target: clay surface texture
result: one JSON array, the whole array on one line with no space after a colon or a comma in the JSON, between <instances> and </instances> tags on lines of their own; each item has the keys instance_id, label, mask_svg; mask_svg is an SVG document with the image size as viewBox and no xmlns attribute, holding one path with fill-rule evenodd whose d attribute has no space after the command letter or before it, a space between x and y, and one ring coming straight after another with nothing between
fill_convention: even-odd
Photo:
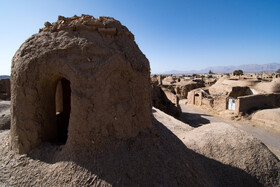
<instances>
[{"instance_id":1,"label":"clay surface texture","mask_svg":"<svg viewBox=\"0 0 280 187\"><path fill-rule=\"evenodd\" d=\"M87 15L76 16L69 18L60 16L57 22L51 24L47 21L44 28L39 33L32 36L24 42L14 56L12 62L11 85L12 94L11 99L11 145L12 149L20 153L25 153L44 142L58 141L59 131L57 122L62 120L56 116L56 93L58 82L67 82L64 91L69 93L65 95L68 99L68 105L64 107L68 114L68 137L65 147L66 150L87 149L96 148L102 144L104 137L130 138L136 136L141 130L151 127L151 115L150 84L149 80L150 70L149 63L134 41L134 37L127 28L112 18L106 17L95 18ZM61 114L61 119L66 115Z\"/></svg>"}]
</instances>

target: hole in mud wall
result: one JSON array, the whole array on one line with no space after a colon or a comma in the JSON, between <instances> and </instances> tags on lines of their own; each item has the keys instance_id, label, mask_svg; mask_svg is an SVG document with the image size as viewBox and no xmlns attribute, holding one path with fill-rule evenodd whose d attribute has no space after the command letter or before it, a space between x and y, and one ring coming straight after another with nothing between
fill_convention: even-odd
<instances>
[{"instance_id":1,"label":"hole in mud wall","mask_svg":"<svg viewBox=\"0 0 280 187\"><path fill-rule=\"evenodd\" d=\"M59 144L65 144L67 140L68 136L68 128L70 115L71 107L71 94L70 81L64 78L62 78L62 79L58 81L56 88L55 100L56 110L56 114L55 112L56 118L56 122L57 136L54 143Z\"/></svg>"}]
</instances>

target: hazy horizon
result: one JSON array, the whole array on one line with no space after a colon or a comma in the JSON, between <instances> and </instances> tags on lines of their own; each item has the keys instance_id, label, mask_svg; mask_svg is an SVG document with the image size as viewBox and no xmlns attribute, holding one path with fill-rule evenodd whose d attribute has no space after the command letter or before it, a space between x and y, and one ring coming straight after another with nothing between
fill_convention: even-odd
<instances>
[{"instance_id":1,"label":"hazy horizon","mask_svg":"<svg viewBox=\"0 0 280 187\"><path fill-rule=\"evenodd\" d=\"M44 27L44 22L48 21L53 22L57 20L58 15L69 17L74 15L89 14L95 17L102 16L108 16L113 17L118 20L130 30L135 35L135 39L141 50L150 61L151 69L152 74L173 70L198 70L210 66L216 66L250 64L280 63L280 1L274 0L269 1L255 0L231 0L227 1L217 0L210 1L206 0L171 1L149 1L145 0L135 2L124 0L116 2L112 0L102 1L91 1L87 0L75 1L56 1L52 0L44 2L27 0L28 1L5 1L1 3L2 9L0 13L3 19L2 24L3 28L0 32L1 41L0 50L0 75L10 75L11 60L16 51L24 41L34 34L38 32L39 28Z\"/></svg>"},{"instance_id":2,"label":"hazy horizon","mask_svg":"<svg viewBox=\"0 0 280 187\"><path fill-rule=\"evenodd\" d=\"M160 74L184 74L201 73L208 73L210 70L214 73L230 73L234 70L229 71L225 71L221 72L222 71L214 72L212 71L215 71L214 68L231 67L237 67L233 70L241 69L242 70L244 69L239 66L261 65L267 65L276 64L278 65L276 69L272 71L265 71L267 70L261 71L248 71L244 70L244 73L259 73L263 72L268 73L272 73L279 69L280 69L280 63L268 63L266 64L243 64L236 66L232 65L224 66L210 66L206 68L202 69L183 70L178 70L174 69L172 70L168 70L164 72L155 73L151 72L151 75ZM10 76L10 74L0 74L1 77L0 78L4 76Z\"/></svg>"}]
</instances>

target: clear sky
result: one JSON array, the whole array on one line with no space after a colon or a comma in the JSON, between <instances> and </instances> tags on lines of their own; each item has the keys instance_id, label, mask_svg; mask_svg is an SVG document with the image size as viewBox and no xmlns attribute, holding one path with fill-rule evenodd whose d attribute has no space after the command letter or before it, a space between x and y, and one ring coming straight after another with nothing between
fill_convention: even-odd
<instances>
[{"instance_id":1,"label":"clear sky","mask_svg":"<svg viewBox=\"0 0 280 187\"><path fill-rule=\"evenodd\" d=\"M6 74L10 74L11 60L16 51L25 40L44 26L44 22L48 21L53 22L57 20L58 15L69 16L85 14L89 14L95 17L102 16L111 16L118 20L130 30L135 36L136 41L142 51L149 59L152 73L158 73L171 70L185 70L200 69L210 66L228 65L251 64L258 64L276 62L280 63L280 0L174 0L170 1L158 0L79 0L76 1L67 0L7 0L0 3L1 28L0 33L0 75Z\"/></svg>"}]
</instances>

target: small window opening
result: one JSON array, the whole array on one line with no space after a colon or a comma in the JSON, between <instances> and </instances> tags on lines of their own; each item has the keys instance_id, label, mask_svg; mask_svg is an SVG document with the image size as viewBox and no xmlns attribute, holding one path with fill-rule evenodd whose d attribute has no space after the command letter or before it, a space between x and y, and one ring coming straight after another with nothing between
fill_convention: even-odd
<instances>
[{"instance_id":1,"label":"small window opening","mask_svg":"<svg viewBox=\"0 0 280 187\"><path fill-rule=\"evenodd\" d=\"M67 140L68 136L68 127L70 115L71 107L71 94L70 81L64 78L62 78L57 84L55 97L56 113L56 121L57 135L54 143L59 144L65 144Z\"/></svg>"}]
</instances>

